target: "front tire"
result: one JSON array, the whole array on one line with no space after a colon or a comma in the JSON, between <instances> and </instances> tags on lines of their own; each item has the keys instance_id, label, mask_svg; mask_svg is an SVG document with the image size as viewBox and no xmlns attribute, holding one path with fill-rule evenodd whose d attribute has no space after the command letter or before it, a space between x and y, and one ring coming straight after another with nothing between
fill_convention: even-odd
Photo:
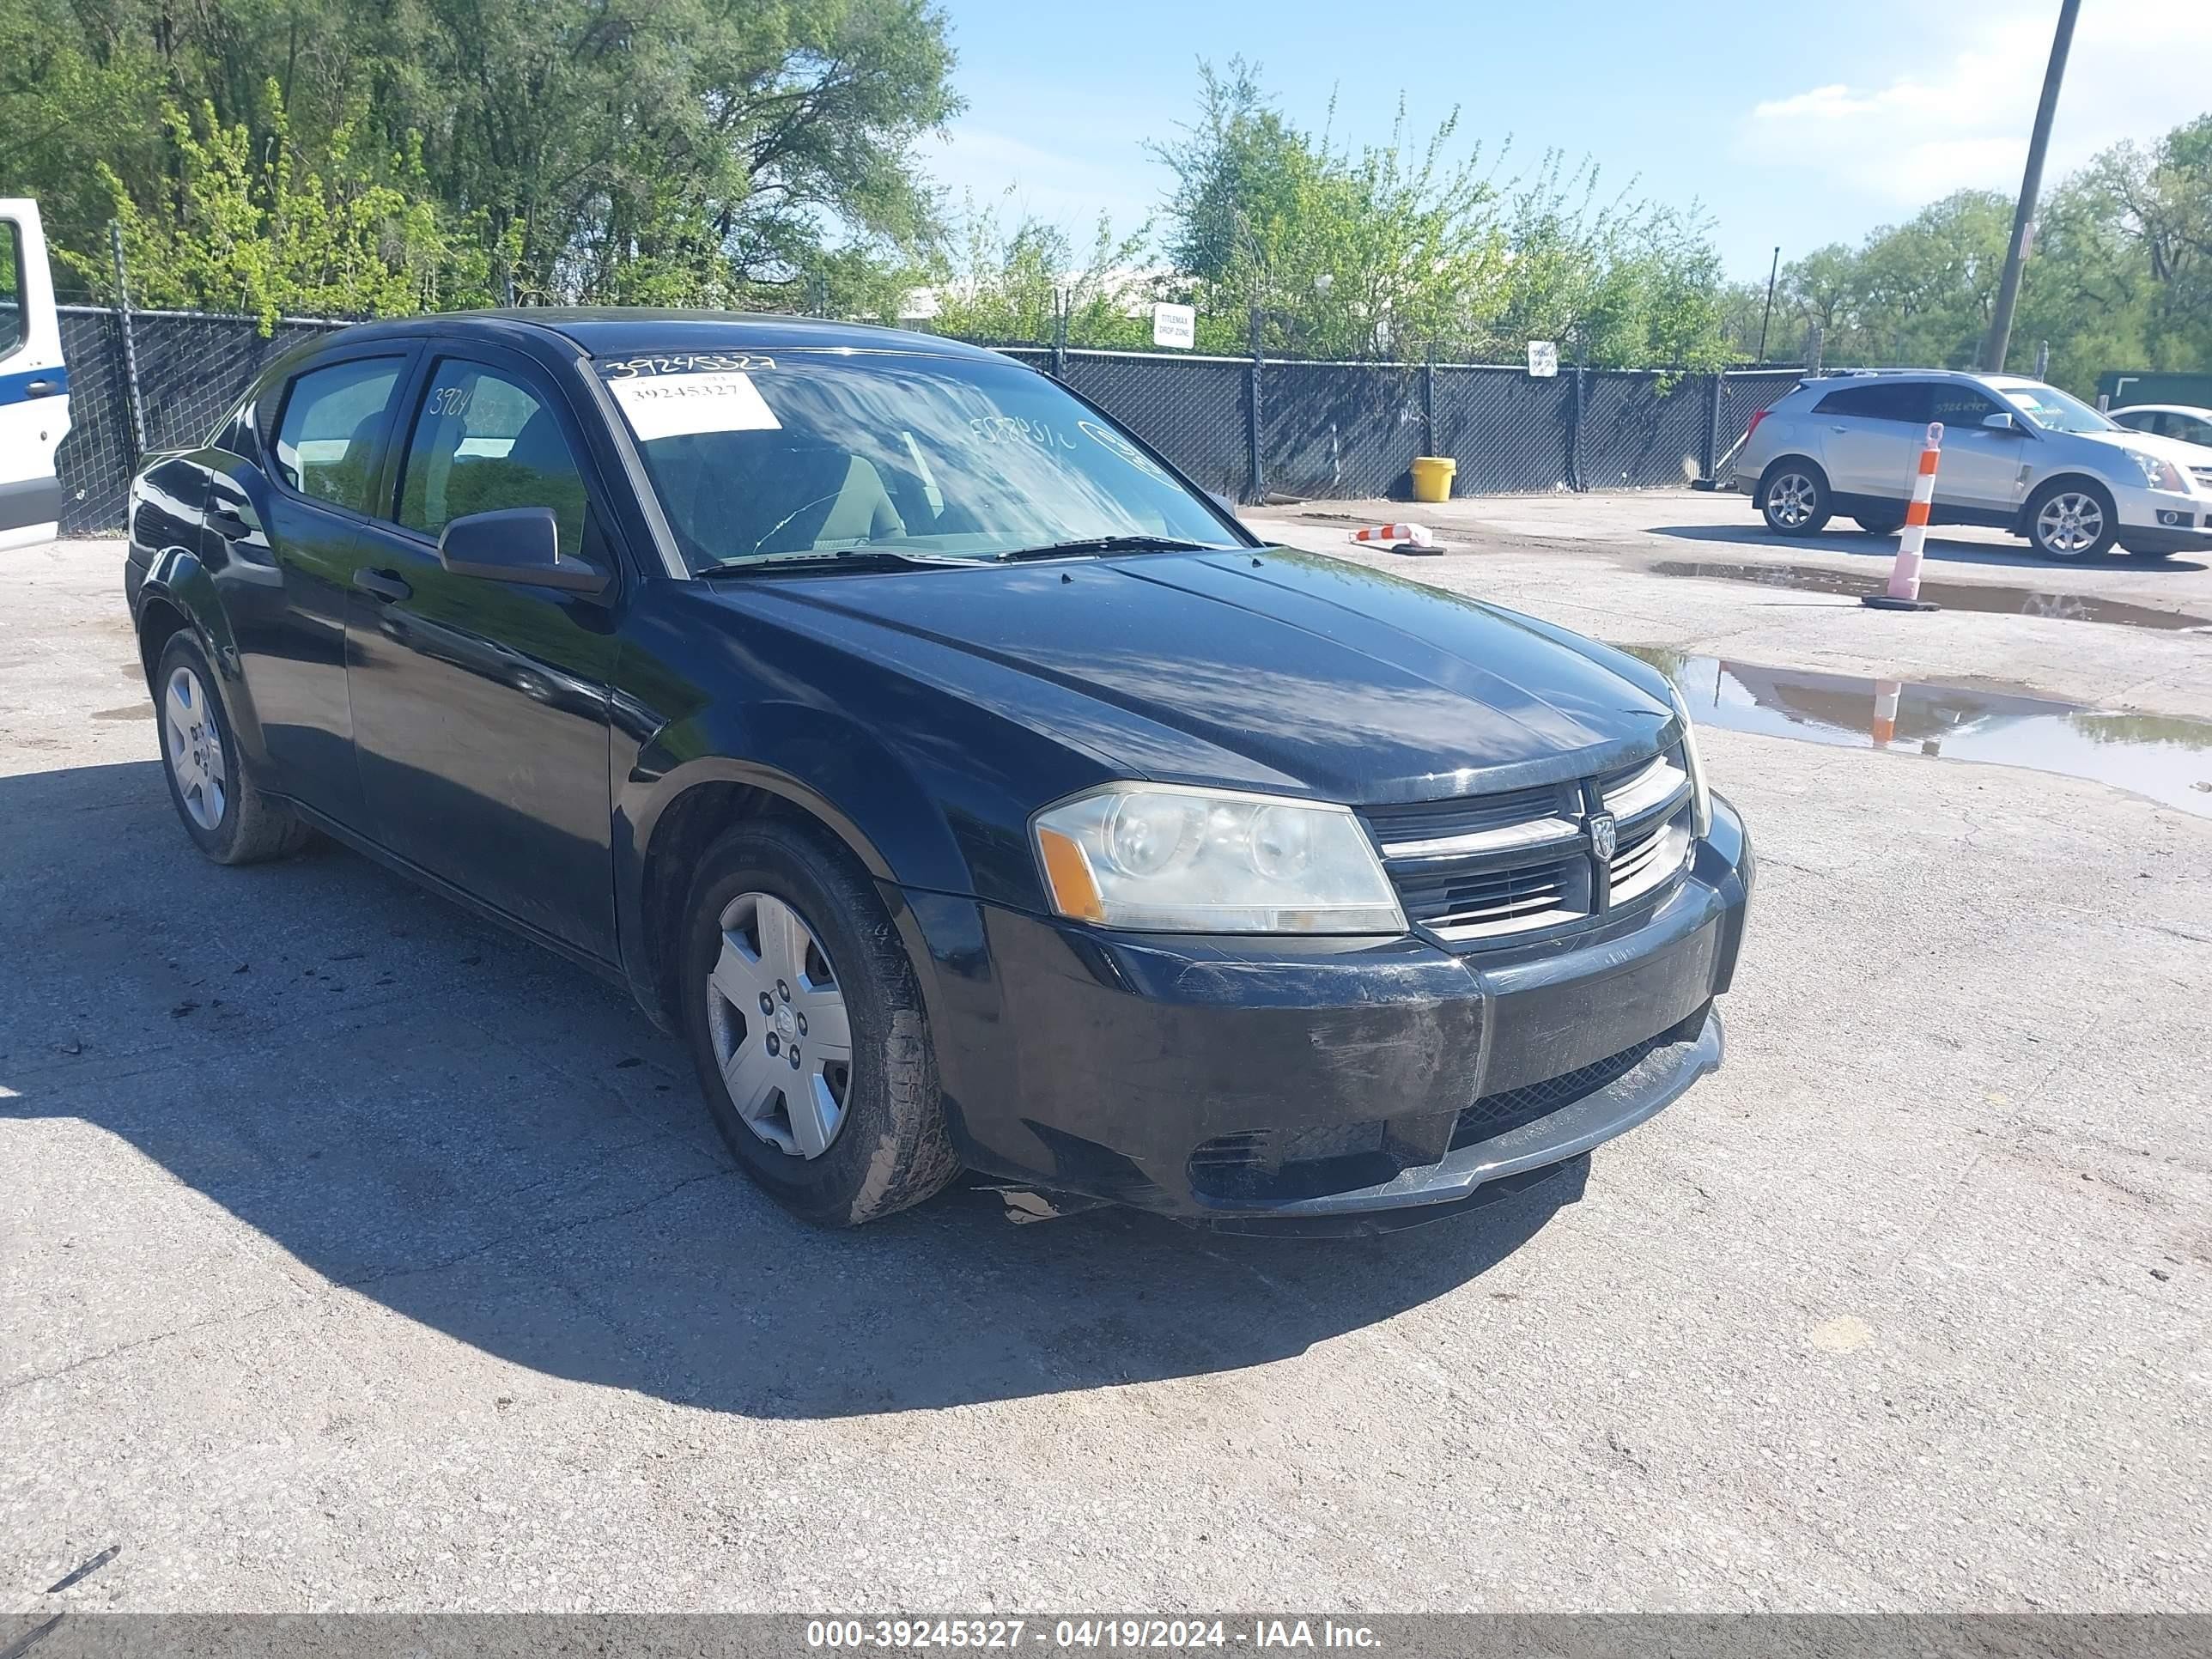
<instances>
[{"instance_id":1,"label":"front tire","mask_svg":"<svg viewBox=\"0 0 2212 1659\"><path fill-rule=\"evenodd\" d=\"M2109 551L2117 539L2118 526L2115 504L2101 487L2081 481L2063 479L2045 485L2029 500L2024 516L2027 538L2039 553L2053 560L2071 561L2100 556Z\"/></svg>"},{"instance_id":2,"label":"front tire","mask_svg":"<svg viewBox=\"0 0 2212 1659\"><path fill-rule=\"evenodd\" d=\"M286 856L302 847L312 834L286 807L255 789L217 688L218 681L195 636L186 629L172 635L158 661L152 684L169 793L185 830L202 853L218 865L243 865Z\"/></svg>"},{"instance_id":3,"label":"front tire","mask_svg":"<svg viewBox=\"0 0 2212 1659\"><path fill-rule=\"evenodd\" d=\"M703 859L686 902L681 988L685 1030L712 1117L745 1173L797 1217L823 1226L854 1226L921 1202L947 1185L961 1167L947 1132L929 1027L915 976L895 928L864 873L842 848L808 827L769 821L732 830Z\"/></svg>"},{"instance_id":4,"label":"front tire","mask_svg":"<svg viewBox=\"0 0 2212 1659\"><path fill-rule=\"evenodd\" d=\"M1770 529L1781 535L1805 538L1819 532L1830 521L1833 509L1827 482L1815 465L1800 459L1786 458L1771 465L1762 477L1759 488L1759 506Z\"/></svg>"}]
</instances>

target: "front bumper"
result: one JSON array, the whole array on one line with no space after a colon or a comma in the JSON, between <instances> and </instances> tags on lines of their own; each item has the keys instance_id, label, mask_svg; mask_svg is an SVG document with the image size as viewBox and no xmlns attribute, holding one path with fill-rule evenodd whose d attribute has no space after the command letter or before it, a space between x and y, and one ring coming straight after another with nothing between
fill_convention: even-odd
<instances>
[{"instance_id":1,"label":"front bumper","mask_svg":"<svg viewBox=\"0 0 2212 1659\"><path fill-rule=\"evenodd\" d=\"M2212 551L2212 497L2196 493L2142 489L2118 491L2116 502L2120 523L2117 538L2130 550L2143 552Z\"/></svg>"},{"instance_id":2,"label":"front bumper","mask_svg":"<svg viewBox=\"0 0 2212 1659\"><path fill-rule=\"evenodd\" d=\"M1369 1232L1417 1224L1512 1191L1653 1115L1720 1063L1723 1037L1714 1000L1731 982L1756 866L1740 819L1717 799L1714 829L1674 884L1565 939L1461 954L1422 939L1211 940L1116 934L943 896L901 895L933 968L932 1022L956 1139L969 1164L1012 1181L1121 1202L1218 1229Z\"/></svg>"}]
</instances>

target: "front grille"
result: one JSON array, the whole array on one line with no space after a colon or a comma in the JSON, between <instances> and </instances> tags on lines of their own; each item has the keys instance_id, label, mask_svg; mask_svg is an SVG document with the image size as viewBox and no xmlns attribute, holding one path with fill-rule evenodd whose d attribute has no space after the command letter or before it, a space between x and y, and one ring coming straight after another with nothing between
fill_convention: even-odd
<instances>
[{"instance_id":1,"label":"front grille","mask_svg":"<svg viewBox=\"0 0 2212 1659\"><path fill-rule=\"evenodd\" d=\"M1455 1150L1501 1135L1585 1097L1613 1083L1677 1035L1670 1030L1562 1075L1480 1098L1457 1115L1450 1144Z\"/></svg>"},{"instance_id":2,"label":"front grille","mask_svg":"<svg viewBox=\"0 0 2212 1659\"><path fill-rule=\"evenodd\" d=\"M1684 868L1690 848L1690 782L1680 744L1661 753L1582 780L1515 791L1369 809L1365 815L1408 917L1456 947L1469 949L1584 921L1666 885ZM1600 862L1590 823L1601 812L1613 817L1617 839L1610 856Z\"/></svg>"},{"instance_id":3,"label":"front grille","mask_svg":"<svg viewBox=\"0 0 2212 1659\"><path fill-rule=\"evenodd\" d=\"M2192 466L2190 470L2197 483L2212 489L2212 467L2204 467Z\"/></svg>"}]
</instances>

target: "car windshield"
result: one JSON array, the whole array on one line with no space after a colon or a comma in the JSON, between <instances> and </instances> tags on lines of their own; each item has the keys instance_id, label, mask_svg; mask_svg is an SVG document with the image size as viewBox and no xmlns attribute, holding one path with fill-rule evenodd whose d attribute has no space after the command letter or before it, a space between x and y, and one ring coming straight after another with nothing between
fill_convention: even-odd
<instances>
[{"instance_id":1,"label":"car windshield","mask_svg":"<svg viewBox=\"0 0 2212 1659\"><path fill-rule=\"evenodd\" d=\"M2102 413L2060 390L2043 384L2005 386L2000 388L2004 397L2042 429L2072 434L2087 434L2115 430L2116 424Z\"/></svg>"},{"instance_id":2,"label":"car windshield","mask_svg":"<svg viewBox=\"0 0 2212 1659\"><path fill-rule=\"evenodd\" d=\"M866 553L907 556L918 566L949 559L989 560L1071 543L1098 543L1097 550L1139 550L1154 542L1226 548L1238 544L1218 515L1143 450L1045 376L1012 362L906 352L800 352L644 355L596 365L636 440L649 477L687 562L696 572L738 568L756 561Z\"/></svg>"}]
</instances>

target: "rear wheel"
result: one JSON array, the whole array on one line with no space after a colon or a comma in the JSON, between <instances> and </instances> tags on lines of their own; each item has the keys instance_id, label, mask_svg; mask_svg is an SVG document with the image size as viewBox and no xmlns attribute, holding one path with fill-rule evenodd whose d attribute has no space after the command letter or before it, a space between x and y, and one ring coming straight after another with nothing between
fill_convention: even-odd
<instances>
[{"instance_id":1,"label":"rear wheel","mask_svg":"<svg viewBox=\"0 0 2212 1659\"><path fill-rule=\"evenodd\" d=\"M284 856L302 847L312 833L280 803L264 796L253 787L206 656L189 629L180 629L171 637L159 659L153 682L167 785L185 832L205 855L221 865L246 864Z\"/></svg>"},{"instance_id":2,"label":"rear wheel","mask_svg":"<svg viewBox=\"0 0 2212 1659\"><path fill-rule=\"evenodd\" d=\"M1833 513L1826 482L1817 466L1797 458L1787 458L1771 465L1760 481L1758 504L1769 527L1780 534L1800 537L1814 534L1826 526Z\"/></svg>"},{"instance_id":3,"label":"rear wheel","mask_svg":"<svg viewBox=\"0 0 2212 1659\"><path fill-rule=\"evenodd\" d=\"M1877 514L1856 514L1855 520L1863 532L1876 537L1887 537L1898 533L1903 527L1903 519Z\"/></svg>"},{"instance_id":4,"label":"rear wheel","mask_svg":"<svg viewBox=\"0 0 2212 1659\"><path fill-rule=\"evenodd\" d=\"M2044 487L2029 501L2025 515L2027 536L2038 551L2050 558L2071 560L2098 556L2110 550L2116 539L2118 527L2115 506L2100 487L2076 480L2061 480Z\"/></svg>"},{"instance_id":5,"label":"rear wheel","mask_svg":"<svg viewBox=\"0 0 2212 1659\"><path fill-rule=\"evenodd\" d=\"M926 1013L903 946L862 870L818 832L794 824L766 822L734 830L705 855L690 894L683 981L686 1029L703 1091L717 1127L746 1173L794 1214L824 1226L853 1226L923 1201L951 1181L960 1166L947 1132Z\"/></svg>"}]
</instances>

